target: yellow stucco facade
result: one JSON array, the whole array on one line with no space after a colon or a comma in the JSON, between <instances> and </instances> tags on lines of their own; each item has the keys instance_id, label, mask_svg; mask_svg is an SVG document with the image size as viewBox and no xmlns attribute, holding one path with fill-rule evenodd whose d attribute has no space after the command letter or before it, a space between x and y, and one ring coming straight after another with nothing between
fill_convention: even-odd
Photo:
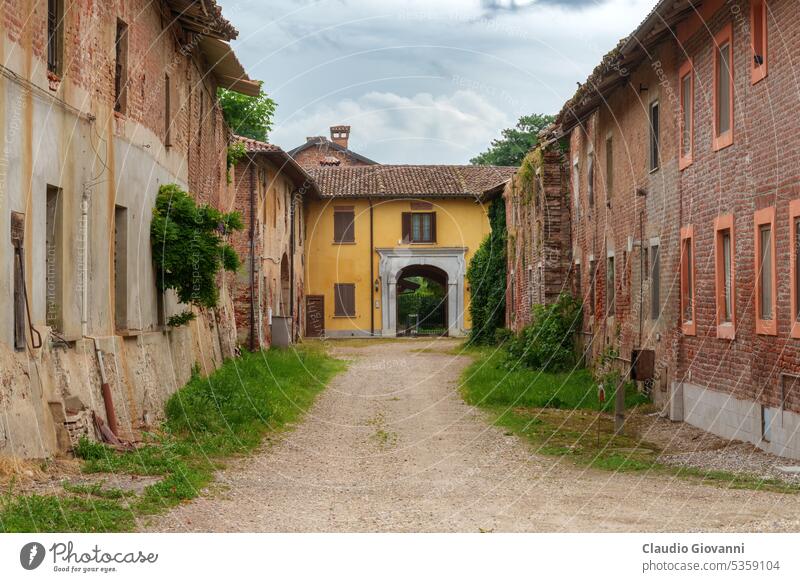
<instances>
[{"instance_id":1,"label":"yellow stucco facade","mask_svg":"<svg viewBox=\"0 0 800 582\"><path fill-rule=\"evenodd\" d=\"M474 198L402 198L398 199L333 197L309 201L306 210L306 244L305 289L307 298L322 297L325 336L344 336L395 335L395 319L386 309L394 309L394 288L397 269L407 265L437 265L447 272L449 325L449 335L462 335L470 329L469 306L469 290L465 280L465 269L477 248L490 231L486 206ZM403 240L403 213L435 212L435 243L410 243ZM334 214L338 208L352 209L354 218L354 242L334 242ZM337 283L354 285L355 313L351 316L335 316L334 288Z\"/></svg>"}]
</instances>

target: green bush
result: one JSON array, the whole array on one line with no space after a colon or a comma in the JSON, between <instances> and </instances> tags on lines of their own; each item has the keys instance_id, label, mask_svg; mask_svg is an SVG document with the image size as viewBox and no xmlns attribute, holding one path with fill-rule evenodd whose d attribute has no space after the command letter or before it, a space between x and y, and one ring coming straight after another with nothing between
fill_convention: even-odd
<instances>
[{"instance_id":1,"label":"green bush","mask_svg":"<svg viewBox=\"0 0 800 582\"><path fill-rule=\"evenodd\" d=\"M470 343L479 344L492 344L495 339L495 330L503 326L505 321L506 297L506 237L505 204L501 197L492 202L489 208L489 217L491 232L483 241L470 262L466 274L470 288L470 312L472 323Z\"/></svg>"},{"instance_id":2,"label":"green bush","mask_svg":"<svg viewBox=\"0 0 800 582\"><path fill-rule=\"evenodd\" d=\"M555 303L548 305L534 305L532 323L521 331L509 344L509 361L512 368L521 365L550 372L562 371L568 369L576 364L577 358L574 347L574 334L582 320L581 305L568 294L561 294Z\"/></svg>"},{"instance_id":3,"label":"green bush","mask_svg":"<svg viewBox=\"0 0 800 582\"><path fill-rule=\"evenodd\" d=\"M177 184L165 184L159 188L151 224L151 243L157 274L157 283L160 290L174 289L181 303L207 308L215 307L218 300L217 275L221 268L227 271L236 271L240 264L238 256L232 247L224 241L229 232L243 229L243 222L238 212L223 213L209 205L197 205L194 199Z\"/></svg>"}]
</instances>

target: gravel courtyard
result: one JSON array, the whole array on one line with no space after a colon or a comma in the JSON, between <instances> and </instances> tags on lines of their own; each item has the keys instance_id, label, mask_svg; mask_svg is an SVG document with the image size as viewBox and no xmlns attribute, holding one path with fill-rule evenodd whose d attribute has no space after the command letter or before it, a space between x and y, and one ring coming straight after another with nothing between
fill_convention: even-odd
<instances>
[{"instance_id":1,"label":"gravel courtyard","mask_svg":"<svg viewBox=\"0 0 800 582\"><path fill-rule=\"evenodd\" d=\"M484 413L464 403L458 393L458 379L470 358L451 354L458 344L452 340L401 340L334 344L332 354L351 361L348 371L336 377L298 427L267 442L257 454L230 464L204 496L144 525L148 531L249 532L361 532L384 531L400 532L619 531L800 531L800 497L784 494L725 489L661 475L634 473L620 474L578 467L566 459L535 455L525 442L489 424Z\"/></svg>"}]
</instances>

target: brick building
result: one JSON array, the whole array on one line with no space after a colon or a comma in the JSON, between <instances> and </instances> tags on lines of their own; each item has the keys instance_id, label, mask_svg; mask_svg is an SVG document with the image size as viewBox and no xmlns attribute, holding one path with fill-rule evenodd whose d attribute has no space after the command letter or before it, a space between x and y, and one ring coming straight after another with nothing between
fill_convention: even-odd
<instances>
[{"instance_id":1,"label":"brick building","mask_svg":"<svg viewBox=\"0 0 800 582\"><path fill-rule=\"evenodd\" d=\"M344 125L330 126L330 139L324 136L318 136L308 137L305 143L289 151L289 155L299 164L307 169L311 169L319 167L358 166L374 165L376 162L349 149L349 143L351 127Z\"/></svg>"},{"instance_id":2,"label":"brick building","mask_svg":"<svg viewBox=\"0 0 800 582\"><path fill-rule=\"evenodd\" d=\"M633 348L653 349L655 353L654 399L666 404L671 418L685 421L725 437L748 441L777 454L800 459L800 316L798 312L800 217L800 162L797 151L800 99L792 84L797 69L790 56L799 50L800 26L793 0L708 0L702 3L661 1L640 26L609 53L558 115L554 132L567 151L563 164L568 195L560 203L569 210L571 229L570 259L576 278L562 281L584 299L583 335L589 361L614 350L619 367L628 368ZM509 297L511 313L528 310L525 294L516 291ZM510 269L519 269L517 253L525 252L531 265L538 259L536 246L519 248ZM525 214L519 208L524 197L514 197L510 216ZM525 221L535 224L542 218L532 206Z\"/></svg>"},{"instance_id":3,"label":"brick building","mask_svg":"<svg viewBox=\"0 0 800 582\"><path fill-rule=\"evenodd\" d=\"M48 0L35 3L7 0L0 11L0 136L0 232L0 371L0 454L42 458L68 449L76 426L89 427L93 414L108 422L107 409L116 412L119 436L130 437L155 422L170 394L187 381L195 364L207 373L235 353L235 325L231 300L223 287L219 308L202 313L190 326L165 327L166 318L184 310L171 292L162 297L156 290L149 235L151 212L160 184L177 183L199 199L226 210L233 202L226 178L226 150L230 133L215 99L218 85L253 95L260 86L249 80L227 44L237 33L213 0L177 0L106 2ZM110 386L107 394L101 388L104 379Z\"/></svg>"},{"instance_id":4,"label":"brick building","mask_svg":"<svg viewBox=\"0 0 800 582\"><path fill-rule=\"evenodd\" d=\"M239 138L246 146L247 154L236 166L235 175L236 209L243 215L245 230L234 234L232 241L244 265L237 275L232 292L234 302L239 343L253 349L266 348L273 344L285 345L303 335L304 325L305 209L310 199L320 197L315 182L289 155L277 146L245 138Z\"/></svg>"}]
</instances>

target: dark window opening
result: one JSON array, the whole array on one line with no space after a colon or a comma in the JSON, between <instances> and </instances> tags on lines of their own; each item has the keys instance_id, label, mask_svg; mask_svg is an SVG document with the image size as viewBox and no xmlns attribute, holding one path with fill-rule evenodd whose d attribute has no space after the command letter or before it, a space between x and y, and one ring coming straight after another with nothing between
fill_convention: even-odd
<instances>
[{"instance_id":1,"label":"dark window opening","mask_svg":"<svg viewBox=\"0 0 800 582\"><path fill-rule=\"evenodd\" d=\"M351 243L355 242L354 229L354 220L355 216L353 207L341 208L334 208L334 243Z\"/></svg>"},{"instance_id":2,"label":"dark window opening","mask_svg":"<svg viewBox=\"0 0 800 582\"><path fill-rule=\"evenodd\" d=\"M658 320L661 314L660 293L660 254L658 245L650 245L650 284L651 320Z\"/></svg>"},{"instance_id":3,"label":"dark window opening","mask_svg":"<svg viewBox=\"0 0 800 582\"><path fill-rule=\"evenodd\" d=\"M338 317L355 317L355 284L334 284L334 315Z\"/></svg>"},{"instance_id":4,"label":"dark window opening","mask_svg":"<svg viewBox=\"0 0 800 582\"><path fill-rule=\"evenodd\" d=\"M402 238L405 243L434 243L436 240L436 212L415 212L413 213L403 213L402 218Z\"/></svg>"},{"instance_id":5,"label":"dark window opening","mask_svg":"<svg viewBox=\"0 0 800 582\"><path fill-rule=\"evenodd\" d=\"M165 102L164 104L165 108L164 112L165 134L164 144L168 147L172 145L171 134L172 117L171 104L171 91L170 78L168 74L165 74L164 80L165 84Z\"/></svg>"},{"instance_id":6,"label":"dark window opening","mask_svg":"<svg viewBox=\"0 0 800 582\"><path fill-rule=\"evenodd\" d=\"M114 83L115 99L114 108L116 112L125 113L127 109L127 92L128 74L127 70L128 60L128 26L124 21L117 19L115 47L115 66Z\"/></svg>"},{"instance_id":7,"label":"dark window opening","mask_svg":"<svg viewBox=\"0 0 800 582\"><path fill-rule=\"evenodd\" d=\"M47 64L49 72L58 75L62 75L63 47L63 0L48 0L47 29Z\"/></svg>"},{"instance_id":8,"label":"dark window opening","mask_svg":"<svg viewBox=\"0 0 800 582\"><path fill-rule=\"evenodd\" d=\"M128 328L127 316L128 316L127 294L128 284L128 217L126 208L119 206L115 206L114 223L114 301L115 325L117 330L124 330Z\"/></svg>"},{"instance_id":9,"label":"dark window opening","mask_svg":"<svg viewBox=\"0 0 800 582\"><path fill-rule=\"evenodd\" d=\"M48 185L46 193L46 227L45 238L46 260L45 286L46 306L46 324L58 333L63 332L62 307L62 267L64 263L62 255L62 227L63 223L62 208L62 192L60 188Z\"/></svg>"},{"instance_id":10,"label":"dark window opening","mask_svg":"<svg viewBox=\"0 0 800 582\"><path fill-rule=\"evenodd\" d=\"M650 170L654 171L659 168L660 148L660 137L659 106L658 102L653 102L650 107Z\"/></svg>"},{"instance_id":11,"label":"dark window opening","mask_svg":"<svg viewBox=\"0 0 800 582\"><path fill-rule=\"evenodd\" d=\"M607 258L606 279L606 317L612 317L615 315L615 260L613 256Z\"/></svg>"}]
</instances>

